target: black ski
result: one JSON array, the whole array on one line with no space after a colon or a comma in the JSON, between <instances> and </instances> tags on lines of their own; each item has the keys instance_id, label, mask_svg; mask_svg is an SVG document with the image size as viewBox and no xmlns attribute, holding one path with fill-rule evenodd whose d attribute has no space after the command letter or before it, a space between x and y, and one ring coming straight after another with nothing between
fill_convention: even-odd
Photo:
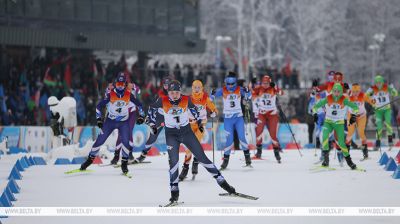
<instances>
[{"instance_id":1,"label":"black ski","mask_svg":"<svg viewBox=\"0 0 400 224\"><path fill-rule=\"evenodd\" d=\"M172 202L170 202L164 205L159 205L159 207L173 207L184 204L184 202L180 202L174 201Z\"/></svg>"},{"instance_id":2,"label":"black ski","mask_svg":"<svg viewBox=\"0 0 400 224\"><path fill-rule=\"evenodd\" d=\"M194 181L196 177L197 174L192 174L192 180Z\"/></svg>"},{"instance_id":3,"label":"black ski","mask_svg":"<svg viewBox=\"0 0 400 224\"><path fill-rule=\"evenodd\" d=\"M219 196L234 197L238 197L251 200L258 200L259 198L260 197L256 197L240 193L231 193L233 194L227 193L220 193Z\"/></svg>"}]
</instances>

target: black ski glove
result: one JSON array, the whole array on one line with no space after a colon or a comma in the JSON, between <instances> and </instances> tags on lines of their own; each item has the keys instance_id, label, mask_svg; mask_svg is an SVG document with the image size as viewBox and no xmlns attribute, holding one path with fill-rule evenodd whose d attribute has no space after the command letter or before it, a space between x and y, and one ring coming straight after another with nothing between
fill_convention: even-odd
<instances>
[{"instance_id":1,"label":"black ski glove","mask_svg":"<svg viewBox=\"0 0 400 224\"><path fill-rule=\"evenodd\" d=\"M155 126L157 125L152 124L150 125L149 125L151 129L153 135L156 135L158 131L157 127Z\"/></svg>"},{"instance_id":2,"label":"black ski glove","mask_svg":"<svg viewBox=\"0 0 400 224\"><path fill-rule=\"evenodd\" d=\"M345 90L349 90L350 88L348 84L349 83L344 83L343 85Z\"/></svg>"},{"instance_id":3,"label":"black ski glove","mask_svg":"<svg viewBox=\"0 0 400 224\"><path fill-rule=\"evenodd\" d=\"M136 122L139 126L140 125L144 123L145 119L143 116L139 116Z\"/></svg>"},{"instance_id":4,"label":"black ski glove","mask_svg":"<svg viewBox=\"0 0 400 224\"><path fill-rule=\"evenodd\" d=\"M355 114L351 114L351 116L349 122L350 125L354 124L356 121L356 115Z\"/></svg>"},{"instance_id":5,"label":"black ski glove","mask_svg":"<svg viewBox=\"0 0 400 224\"><path fill-rule=\"evenodd\" d=\"M317 113L315 113L313 114L314 122L315 123L317 123L318 119L318 117Z\"/></svg>"},{"instance_id":6,"label":"black ski glove","mask_svg":"<svg viewBox=\"0 0 400 224\"><path fill-rule=\"evenodd\" d=\"M97 121L97 125L101 130L103 126L103 122L101 118L98 118Z\"/></svg>"},{"instance_id":7,"label":"black ski glove","mask_svg":"<svg viewBox=\"0 0 400 224\"><path fill-rule=\"evenodd\" d=\"M200 124L199 126L199 130L202 134L204 132L204 128L203 124Z\"/></svg>"},{"instance_id":8,"label":"black ski glove","mask_svg":"<svg viewBox=\"0 0 400 224\"><path fill-rule=\"evenodd\" d=\"M270 87L273 88L275 87L275 83L274 82L270 82Z\"/></svg>"},{"instance_id":9,"label":"black ski glove","mask_svg":"<svg viewBox=\"0 0 400 224\"><path fill-rule=\"evenodd\" d=\"M319 84L317 79L313 79L312 84L313 87L317 87L318 85Z\"/></svg>"},{"instance_id":10,"label":"black ski glove","mask_svg":"<svg viewBox=\"0 0 400 224\"><path fill-rule=\"evenodd\" d=\"M213 89L212 88L210 96L211 95L215 95L216 91L217 90Z\"/></svg>"}]
</instances>

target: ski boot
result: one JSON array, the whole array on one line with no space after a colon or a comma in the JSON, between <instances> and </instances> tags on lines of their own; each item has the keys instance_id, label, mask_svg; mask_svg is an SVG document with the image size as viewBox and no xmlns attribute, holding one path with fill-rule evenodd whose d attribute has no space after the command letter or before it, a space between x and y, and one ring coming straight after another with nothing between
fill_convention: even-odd
<instances>
[{"instance_id":1,"label":"ski boot","mask_svg":"<svg viewBox=\"0 0 400 224\"><path fill-rule=\"evenodd\" d=\"M95 156L89 156L86 161L82 164L81 165L80 170L86 170L86 168L90 166L93 162L95 158Z\"/></svg>"},{"instance_id":2,"label":"ski boot","mask_svg":"<svg viewBox=\"0 0 400 224\"><path fill-rule=\"evenodd\" d=\"M393 135L388 135L388 140L389 150L388 148L389 152L392 148L394 144L393 143Z\"/></svg>"},{"instance_id":3,"label":"ski boot","mask_svg":"<svg viewBox=\"0 0 400 224\"><path fill-rule=\"evenodd\" d=\"M278 147L275 147L273 148L275 157L278 163L281 163L280 150L282 150Z\"/></svg>"},{"instance_id":4,"label":"ski boot","mask_svg":"<svg viewBox=\"0 0 400 224\"><path fill-rule=\"evenodd\" d=\"M115 150L113 159L112 159L110 163L113 165L116 165L118 163L120 155L120 150Z\"/></svg>"},{"instance_id":5,"label":"ski boot","mask_svg":"<svg viewBox=\"0 0 400 224\"><path fill-rule=\"evenodd\" d=\"M127 174L129 170L128 169L128 159L124 158L122 159L121 160L121 169L123 174Z\"/></svg>"},{"instance_id":6,"label":"ski boot","mask_svg":"<svg viewBox=\"0 0 400 224\"><path fill-rule=\"evenodd\" d=\"M255 155L256 160L257 159L261 159L262 151L262 145L257 145L257 151Z\"/></svg>"},{"instance_id":7,"label":"ski boot","mask_svg":"<svg viewBox=\"0 0 400 224\"><path fill-rule=\"evenodd\" d=\"M182 170L179 176L179 180L182 181L186 178L189 170L189 164L184 164L182 168Z\"/></svg>"},{"instance_id":8,"label":"ski boot","mask_svg":"<svg viewBox=\"0 0 400 224\"><path fill-rule=\"evenodd\" d=\"M365 160L368 159L368 148L367 144L363 144L363 150L362 148L363 155L363 159L361 160Z\"/></svg>"},{"instance_id":9,"label":"ski boot","mask_svg":"<svg viewBox=\"0 0 400 224\"><path fill-rule=\"evenodd\" d=\"M322 150L322 154L323 160L321 165L324 167L329 167L329 150Z\"/></svg>"},{"instance_id":10,"label":"ski boot","mask_svg":"<svg viewBox=\"0 0 400 224\"><path fill-rule=\"evenodd\" d=\"M375 145L373 150L376 151L378 151L380 149L381 145L381 141L380 140L376 140Z\"/></svg>"},{"instance_id":11,"label":"ski boot","mask_svg":"<svg viewBox=\"0 0 400 224\"><path fill-rule=\"evenodd\" d=\"M169 200L171 203L176 202L178 202L179 196L179 190L175 191L171 191L171 198Z\"/></svg>"},{"instance_id":12,"label":"ski boot","mask_svg":"<svg viewBox=\"0 0 400 224\"><path fill-rule=\"evenodd\" d=\"M353 170L357 168L356 164L354 164L350 156L350 155L346 157L344 157L348 166Z\"/></svg>"},{"instance_id":13,"label":"ski boot","mask_svg":"<svg viewBox=\"0 0 400 224\"><path fill-rule=\"evenodd\" d=\"M244 150L243 153L244 151L245 161L245 166L250 167L251 167L251 163L252 163L249 150Z\"/></svg>"},{"instance_id":14,"label":"ski boot","mask_svg":"<svg viewBox=\"0 0 400 224\"><path fill-rule=\"evenodd\" d=\"M229 157L231 156L227 155L224 154L223 163L221 165L220 170L223 170L227 168L229 161Z\"/></svg>"},{"instance_id":15,"label":"ski boot","mask_svg":"<svg viewBox=\"0 0 400 224\"><path fill-rule=\"evenodd\" d=\"M235 188L228 184L226 180L224 180L220 183L219 184L221 188L222 188L230 194L235 194L236 192Z\"/></svg>"},{"instance_id":16,"label":"ski boot","mask_svg":"<svg viewBox=\"0 0 400 224\"><path fill-rule=\"evenodd\" d=\"M351 144L352 149L359 149L359 147L352 139ZM350 149L349 146L348 148Z\"/></svg>"},{"instance_id":17,"label":"ski boot","mask_svg":"<svg viewBox=\"0 0 400 224\"><path fill-rule=\"evenodd\" d=\"M198 173L198 167L199 163L197 159L195 157L192 164L192 173L193 175L197 175Z\"/></svg>"},{"instance_id":18,"label":"ski boot","mask_svg":"<svg viewBox=\"0 0 400 224\"><path fill-rule=\"evenodd\" d=\"M319 137L316 137L316 148L321 148L321 144L320 139Z\"/></svg>"},{"instance_id":19,"label":"ski boot","mask_svg":"<svg viewBox=\"0 0 400 224\"><path fill-rule=\"evenodd\" d=\"M141 163L145 160L147 153L147 151L142 151L141 155L137 158L135 160L136 163Z\"/></svg>"}]
</instances>

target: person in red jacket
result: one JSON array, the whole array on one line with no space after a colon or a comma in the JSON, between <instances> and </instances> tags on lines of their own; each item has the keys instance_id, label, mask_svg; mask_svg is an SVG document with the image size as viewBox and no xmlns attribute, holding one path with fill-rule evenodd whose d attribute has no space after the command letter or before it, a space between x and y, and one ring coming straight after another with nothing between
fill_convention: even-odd
<instances>
[{"instance_id":1,"label":"person in red jacket","mask_svg":"<svg viewBox=\"0 0 400 224\"><path fill-rule=\"evenodd\" d=\"M281 158L279 153L281 149L277 136L279 118L276 100L278 95L283 95L283 91L275 86L275 84L268 75L264 75L261 81L261 85L253 90L253 100L257 100L258 110L258 115L256 131L256 141L257 149L256 158L261 158L262 150L262 136L264 128L267 125L268 130L271 137L275 156L279 164L281 162Z\"/></svg>"}]
</instances>

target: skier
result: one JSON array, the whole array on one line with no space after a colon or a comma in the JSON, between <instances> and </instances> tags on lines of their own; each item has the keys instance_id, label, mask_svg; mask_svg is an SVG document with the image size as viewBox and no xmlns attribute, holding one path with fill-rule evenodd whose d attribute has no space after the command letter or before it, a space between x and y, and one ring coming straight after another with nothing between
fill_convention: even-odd
<instances>
[{"instance_id":1,"label":"skier","mask_svg":"<svg viewBox=\"0 0 400 224\"><path fill-rule=\"evenodd\" d=\"M374 81L374 85L367 90L366 94L374 99L375 105L375 115L377 128L376 141L374 150L378 150L381 145L381 140L383 128L383 123L386 127L386 129L388 140L388 142L390 149L393 145L393 130L391 126L391 120L392 112L390 102L390 96L396 97L398 94L397 90L391 85L386 84L384 79L381 75L377 75Z\"/></svg>"},{"instance_id":2,"label":"skier","mask_svg":"<svg viewBox=\"0 0 400 224\"><path fill-rule=\"evenodd\" d=\"M131 150L129 150L129 157L128 155L129 160L134 161L134 158L132 154L133 152L133 137L132 132L135 125L137 115L137 111L135 106L132 106L129 113L129 132L130 130L129 137L129 144L131 148ZM122 147L121 133L118 133L118 137L116 143L116 148L115 150L113 159L111 160L111 164L117 164L119 160ZM139 93L140 95L140 88L134 83L129 83L127 87L130 91L132 95L136 98ZM111 84L106 90L106 91L105 95L109 94L113 89L113 85Z\"/></svg>"},{"instance_id":3,"label":"skier","mask_svg":"<svg viewBox=\"0 0 400 224\"><path fill-rule=\"evenodd\" d=\"M135 160L136 163L140 163L144 161L149 151L156 141L160 132L163 130L164 122L163 118L162 120L162 116L160 113L159 119L157 119L156 127L158 128L157 132L153 133L154 132L150 132L149 138L147 140L145 144L145 148L146 149L142 150L141 155L137 158ZM162 81L162 87L159 91L157 96L156 97L155 101L163 97L168 96L168 86L172 79L169 77L165 77Z\"/></svg>"},{"instance_id":4,"label":"skier","mask_svg":"<svg viewBox=\"0 0 400 224\"><path fill-rule=\"evenodd\" d=\"M311 91L308 107L309 114L313 115L312 109L315 104L326 97L329 93L327 90L328 85L329 86L333 86L334 82L333 79L336 72L334 71L329 71L327 74L327 80L324 85L319 86L318 84L319 80L313 80L313 87ZM325 117L325 112L323 108L319 108L317 112L318 120L317 118L316 125L315 134L316 142L315 146L316 148L320 148L321 150L320 162L324 161L323 160L321 143L320 139L321 139L322 128L324 123ZM330 142L328 146L331 146Z\"/></svg>"},{"instance_id":5,"label":"skier","mask_svg":"<svg viewBox=\"0 0 400 224\"><path fill-rule=\"evenodd\" d=\"M258 110L258 117L256 131L256 140L257 152L255 156L256 158L260 159L262 154L262 137L263 131L265 126L267 126L269 133L271 137L275 157L279 164L281 161L280 153L281 148L279 142L277 138L277 134L279 122L279 118L276 100L278 95L283 95L283 91L277 87L268 75L264 75L261 80L261 86L253 90L253 97L257 98Z\"/></svg>"},{"instance_id":6,"label":"skier","mask_svg":"<svg viewBox=\"0 0 400 224\"><path fill-rule=\"evenodd\" d=\"M345 159L348 165L352 169L356 169L356 164L354 164L351 158L347 147L345 143L344 128L344 121L346 114L346 105L352 109L352 113L349 121L350 125L356 122L356 115L358 112L358 108L356 104L349 101L348 98L343 95L343 89L341 83L334 83L332 90L332 94L327 96L328 97L320 101L313 107L314 121L317 121L318 117L317 112L320 107L325 107L326 114L325 121L323 127L322 140L323 154L323 158L322 167L329 167L329 136L332 131L334 131L337 137L338 145L342 151Z\"/></svg>"},{"instance_id":7,"label":"skier","mask_svg":"<svg viewBox=\"0 0 400 224\"><path fill-rule=\"evenodd\" d=\"M350 148L350 146L354 132L357 124L357 128L358 134L361 139L363 147L362 150L364 159L368 159L368 151L367 140L365 134L365 129L366 125L367 117L365 106L365 102L370 103L368 104L375 105L372 101L366 94L361 91L361 87L358 83L354 83L351 88L351 93L349 97L349 100L357 104L359 111L359 115L356 120L357 121L353 124L348 126L348 131L346 139L346 144L347 148ZM348 113L349 119L353 112L351 108Z\"/></svg>"},{"instance_id":8,"label":"skier","mask_svg":"<svg viewBox=\"0 0 400 224\"><path fill-rule=\"evenodd\" d=\"M126 79L124 74L120 73L118 76L113 89L105 98L98 103L96 110L97 125L101 130L100 134L93 145L87 160L81 165L80 170L85 171L87 167L91 165L96 155L98 154L100 147L114 130L117 129L120 134L122 143L122 153L121 168L124 175L128 176L128 155L131 148L129 144L129 135L131 132L129 122L130 110L135 106L139 112L139 116L135 123L142 124L144 121L144 114L141 102L136 99L126 87ZM101 110L105 105L107 108L107 117L103 125Z\"/></svg>"},{"instance_id":9,"label":"skier","mask_svg":"<svg viewBox=\"0 0 400 224\"><path fill-rule=\"evenodd\" d=\"M202 149L201 145L190 127L189 120L189 113L191 113L193 117L199 125L199 129L203 129L202 120L199 120L199 114L196 107L193 103L190 97L181 94L181 85L178 81L174 80L169 83L168 90L168 96L164 96L160 98L149 108L148 123L155 135L158 131L157 127L158 111L161 110L164 116L166 141L169 159L170 175L170 186L171 194L170 203L178 203L179 193L178 182L179 150L180 144L185 144L191 151L198 160L205 168L216 180L219 185L230 194L235 194L236 192L234 188L230 185L227 182L216 167L207 157Z\"/></svg>"},{"instance_id":10,"label":"skier","mask_svg":"<svg viewBox=\"0 0 400 224\"><path fill-rule=\"evenodd\" d=\"M204 133L204 128L207 123L207 110L211 111L210 117L214 118L217 114L217 110L214 104L210 99L208 95L203 90L203 83L199 80L195 80L192 84L192 95L189 97L196 107L199 113L199 118L201 122L200 126L196 121L192 114L189 114L191 128L199 142L203 139ZM181 173L178 178L182 181L187 176L189 168L189 164L192 158L192 154L190 150L186 149L185 153L185 158ZM197 176L198 170L198 161L196 157L193 159L192 170L192 174Z\"/></svg>"},{"instance_id":11,"label":"skier","mask_svg":"<svg viewBox=\"0 0 400 224\"><path fill-rule=\"evenodd\" d=\"M237 82L236 73L230 71L228 75L224 80L225 86L216 90L215 89L211 91L211 99L213 100L217 97L223 97L224 128L227 135L226 146L224 150L224 155L223 162L220 168L222 170L227 168L229 161L230 154L233 147L234 130L236 130L240 141L240 144L244 153L246 164L246 166L251 166L251 160L247 142L245 138L244 127L244 122L242 110L241 105L241 98L243 97L247 100L251 100L251 94L248 88L245 88L237 86Z\"/></svg>"}]
</instances>

